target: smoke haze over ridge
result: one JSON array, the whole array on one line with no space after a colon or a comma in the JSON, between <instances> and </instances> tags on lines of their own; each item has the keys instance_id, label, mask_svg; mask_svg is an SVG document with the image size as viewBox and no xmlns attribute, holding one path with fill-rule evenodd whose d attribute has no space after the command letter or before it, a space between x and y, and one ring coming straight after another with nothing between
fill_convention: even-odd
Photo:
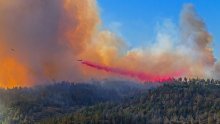
<instances>
[{"instance_id":1,"label":"smoke haze over ridge","mask_svg":"<svg viewBox=\"0 0 220 124\"><path fill-rule=\"evenodd\" d=\"M167 21L160 27L156 36L154 44L140 48L136 48L128 49L125 41L116 34L107 30L101 30L101 21L99 15L99 11L95 0L86 0L82 1L76 0L40 0L36 1L32 0L26 0L6 1L0 0L0 80L0 87L26 86L30 86L48 82L55 80L63 80L76 81L89 79L94 77L100 79L117 76L117 75L86 67L75 61L80 58L105 66L126 70L131 70L135 72L147 72L151 75L166 75L178 77L172 74L180 70L184 70L181 76L206 78L209 77L217 78L220 72L219 65L214 58L212 46L212 38L206 28L205 24L197 14L192 4L188 4L184 5L180 17L180 24L176 28L172 21ZM169 32L177 32L177 34L173 34Z\"/></svg>"}]
</instances>

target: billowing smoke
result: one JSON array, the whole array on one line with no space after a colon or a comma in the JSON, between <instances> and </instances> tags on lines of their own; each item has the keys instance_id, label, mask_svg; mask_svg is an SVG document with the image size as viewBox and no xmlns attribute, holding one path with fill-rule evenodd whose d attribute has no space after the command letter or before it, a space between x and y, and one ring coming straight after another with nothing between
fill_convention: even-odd
<instances>
[{"instance_id":1,"label":"billowing smoke","mask_svg":"<svg viewBox=\"0 0 220 124\"><path fill-rule=\"evenodd\" d=\"M120 75L125 76L125 71L133 72L127 78L138 78L137 71L151 76L148 80L152 80L156 77L161 75L177 77L181 76L196 77L218 77L212 73L217 74L219 65L215 65L215 61L211 47L212 39L210 35L206 30L205 24L196 13L193 6L190 4L184 5L180 20L180 26L175 27L173 23L169 21L165 22L158 31L154 44L141 48L135 48L129 49L124 41L114 33L107 30L100 30L101 22L99 18L99 14L95 0L22 0L10 1L0 0L0 87L29 86L60 80L78 81L93 78L103 78ZM113 74L108 71L104 72L100 69L88 68L74 60L83 59L100 64L100 67L108 67L115 70Z\"/></svg>"},{"instance_id":2,"label":"billowing smoke","mask_svg":"<svg viewBox=\"0 0 220 124\"><path fill-rule=\"evenodd\" d=\"M137 48L127 49L125 43L121 39L116 37L112 32L106 31L99 32L94 41L89 47L82 58L101 64L101 66L105 66L115 68L112 70L132 70L135 72L144 72L157 77L162 77L159 75L166 75L175 77L179 77L176 75L171 75L181 71L181 76L205 78L210 77L214 77L213 71L215 64L215 60L212 49L212 39L206 28L205 24L202 20L197 14L192 4L185 4L180 15L180 22L179 26L175 26L170 20L165 21L158 29L157 35L155 39L155 43L151 45L147 46L143 48ZM94 75L94 71L91 70L88 72L92 72ZM103 75L103 71L99 74ZM96 74L100 72L96 72ZM215 71L216 74L216 68Z\"/></svg>"},{"instance_id":3,"label":"billowing smoke","mask_svg":"<svg viewBox=\"0 0 220 124\"><path fill-rule=\"evenodd\" d=\"M207 69L209 69L214 66L215 60L213 53L213 50L211 46L212 44L212 38L210 34L208 33L205 25L201 18L197 15L192 4L188 4L186 5L185 5L183 10L181 14L181 28L181 36L182 44L185 45L186 50L192 59L194 63L201 66L200 69L204 69L203 74L204 72L206 76L208 74Z\"/></svg>"},{"instance_id":4,"label":"billowing smoke","mask_svg":"<svg viewBox=\"0 0 220 124\"><path fill-rule=\"evenodd\" d=\"M91 41L93 34L96 29L98 22L99 24L98 12L96 8L96 1L92 0L82 0L84 1L74 0L22 0L10 1L0 0L0 66L0 86L7 87L18 86L27 86L39 83L51 82L53 80L77 80L81 78L81 72L79 68L76 64L73 64L73 60L75 60L80 52L83 51L87 43Z\"/></svg>"}]
</instances>

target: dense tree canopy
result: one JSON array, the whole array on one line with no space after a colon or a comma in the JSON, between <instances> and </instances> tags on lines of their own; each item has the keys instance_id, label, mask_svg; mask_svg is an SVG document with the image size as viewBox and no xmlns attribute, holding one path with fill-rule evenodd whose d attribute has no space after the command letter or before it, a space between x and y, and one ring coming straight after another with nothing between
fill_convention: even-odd
<instances>
[{"instance_id":1,"label":"dense tree canopy","mask_svg":"<svg viewBox=\"0 0 220 124\"><path fill-rule=\"evenodd\" d=\"M143 123L163 123L174 122L180 123L184 122L191 123L220 123L220 88L219 81L212 80L188 79L184 78L184 79L173 80L164 84L159 84L155 87L148 83L144 84L140 84L122 81L105 81L105 83L97 82L81 84L77 84L64 82L46 86L42 86L31 88L16 88L8 90L2 89L0 91L0 96L2 103L5 107L4 113L0 113L0 118L2 122L13 123L35 123L33 122L57 124L64 123L64 124L71 123L104 123L108 124L115 123L115 124L122 123L128 124Z\"/></svg>"}]
</instances>

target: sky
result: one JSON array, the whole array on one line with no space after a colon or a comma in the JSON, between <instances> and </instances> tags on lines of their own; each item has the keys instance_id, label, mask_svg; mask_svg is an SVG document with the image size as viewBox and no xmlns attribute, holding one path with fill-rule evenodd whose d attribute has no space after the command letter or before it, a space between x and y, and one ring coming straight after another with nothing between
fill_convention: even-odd
<instances>
[{"instance_id":1,"label":"sky","mask_svg":"<svg viewBox=\"0 0 220 124\"><path fill-rule=\"evenodd\" d=\"M189 3L193 4L198 14L204 21L210 34L212 35L213 39L214 54L217 59L220 59L220 34L219 36L220 30L219 26L220 18L220 0L214 0L210 1L206 0L198 1L200 0L98 0L99 10L100 8L100 13L104 27L111 30L117 33L121 37L132 47L136 47L145 46L154 40L155 37L157 24L163 23L163 21L168 19L172 21L176 25L178 25L181 10L184 4Z\"/></svg>"}]
</instances>

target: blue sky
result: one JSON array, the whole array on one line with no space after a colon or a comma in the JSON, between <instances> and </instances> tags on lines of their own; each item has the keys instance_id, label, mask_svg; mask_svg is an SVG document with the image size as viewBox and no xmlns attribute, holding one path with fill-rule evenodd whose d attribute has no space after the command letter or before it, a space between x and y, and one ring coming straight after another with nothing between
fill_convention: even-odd
<instances>
[{"instance_id":1,"label":"blue sky","mask_svg":"<svg viewBox=\"0 0 220 124\"><path fill-rule=\"evenodd\" d=\"M198 14L203 19L206 24L208 30L213 37L213 44L215 55L220 60L220 25L219 27L220 19L220 0L98 0L98 4L100 9L102 21L105 28L109 28L117 33L126 41L132 46L134 47L138 46L142 46L148 44L147 42L151 42L155 37L156 29L156 25L159 23L163 23L163 21L167 19L171 19L178 26L180 13L183 5L187 3L192 3L195 7Z\"/></svg>"}]
</instances>

